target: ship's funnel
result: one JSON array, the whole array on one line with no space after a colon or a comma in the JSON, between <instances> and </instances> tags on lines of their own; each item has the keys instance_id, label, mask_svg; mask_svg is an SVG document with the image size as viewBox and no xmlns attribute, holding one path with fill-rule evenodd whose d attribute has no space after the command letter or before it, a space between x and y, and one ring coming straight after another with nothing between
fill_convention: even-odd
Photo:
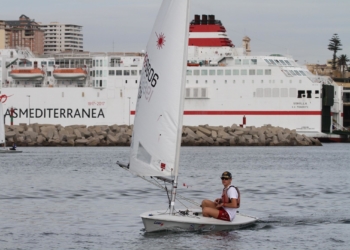
<instances>
[{"instance_id":1,"label":"ship's funnel","mask_svg":"<svg viewBox=\"0 0 350 250\"><path fill-rule=\"evenodd\" d=\"M207 25L207 15L202 15L202 25Z\"/></svg>"},{"instance_id":2,"label":"ship's funnel","mask_svg":"<svg viewBox=\"0 0 350 250\"><path fill-rule=\"evenodd\" d=\"M195 14L194 19L195 22L193 22L197 25L201 24L200 23L200 15L196 15Z\"/></svg>"},{"instance_id":3,"label":"ship's funnel","mask_svg":"<svg viewBox=\"0 0 350 250\"><path fill-rule=\"evenodd\" d=\"M215 15L210 15L208 16L209 18L208 24L215 24Z\"/></svg>"}]
</instances>

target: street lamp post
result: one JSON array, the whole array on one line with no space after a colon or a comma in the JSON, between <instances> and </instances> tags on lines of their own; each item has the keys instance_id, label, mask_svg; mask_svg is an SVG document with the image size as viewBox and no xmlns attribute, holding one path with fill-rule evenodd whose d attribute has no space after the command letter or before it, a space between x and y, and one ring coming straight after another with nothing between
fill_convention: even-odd
<instances>
[{"instance_id":1,"label":"street lamp post","mask_svg":"<svg viewBox=\"0 0 350 250\"><path fill-rule=\"evenodd\" d=\"M131 110L130 109L130 101L131 97L128 97L129 101L129 127L130 125L130 114Z\"/></svg>"},{"instance_id":2,"label":"street lamp post","mask_svg":"<svg viewBox=\"0 0 350 250\"><path fill-rule=\"evenodd\" d=\"M30 95L27 95L29 102L29 107L28 111L29 123L28 125L30 125Z\"/></svg>"}]
</instances>

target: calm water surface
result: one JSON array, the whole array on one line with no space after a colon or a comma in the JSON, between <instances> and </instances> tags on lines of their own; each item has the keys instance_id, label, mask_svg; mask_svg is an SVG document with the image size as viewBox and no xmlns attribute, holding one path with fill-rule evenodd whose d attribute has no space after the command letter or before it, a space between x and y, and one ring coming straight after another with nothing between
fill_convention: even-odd
<instances>
[{"instance_id":1,"label":"calm water surface","mask_svg":"<svg viewBox=\"0 0 350 250\"><path fill-rule=\"evenodd\" d=\"M223 171L228 170L234 174L234 184L240 187L242 197L240 212L259 217L259 222L249 229L226 232L185 232L145 233L139 214L149 210L167 208L167 199L164 192L123 170L114 163L118 160L127 162L129 149L121 147L97 148L23 148L24 153L16 155L0 155L0 249L254 249L349 249L350 243L350 144L326 144L322 147L185 147L181 148L180 194L199 202L205 198L218 198L222 189L220 176ZM178 208L182 208L178 202Z\"/></svg>"}]
</instances>

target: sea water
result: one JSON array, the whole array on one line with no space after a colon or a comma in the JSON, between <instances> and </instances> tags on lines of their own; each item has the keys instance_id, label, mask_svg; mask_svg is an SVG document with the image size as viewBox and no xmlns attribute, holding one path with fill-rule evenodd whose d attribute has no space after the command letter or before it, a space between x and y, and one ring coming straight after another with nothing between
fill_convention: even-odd
<instances>
[{"instance_id":1,"label":"sea water","mask_svg":"<svg viewBox=\"0 0 350 250\"><path fill-rule=\"evenodd\" d=\"M233 184L239 187L241 192L241 213L259 217L259 221L253 226L246 229L226 232L174 232L146 233L139 214L151 210L167 208L168 200L165 192L120 168L115 164L117 160L127 162L129 150L127 147L35 148L22 148L23 154L0 154L0 249L165 249L350 249L350 144L325 144L321 147L182 147L178 193L199 203L204 198L215 199L221 195L222 187L220 176L223 171L230 171L233 175ZM184 208L177 201L176 208Z\"/></svg>"}]
</instances>

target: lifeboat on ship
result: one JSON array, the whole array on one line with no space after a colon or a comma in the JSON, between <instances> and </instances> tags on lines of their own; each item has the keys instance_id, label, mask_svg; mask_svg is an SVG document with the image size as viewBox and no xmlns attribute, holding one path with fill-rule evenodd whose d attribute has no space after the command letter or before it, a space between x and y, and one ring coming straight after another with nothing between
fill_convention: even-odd
<instances>
[{"instance_id":1,"label":"lifeboat on ship","mask_svg":"<svg viewBox=\"0 0 350 250\"><path fill-rule=\"evenodd\" d=\"M18 80L41 80L43 79L45 74L42 70L38 68L33 68L35 69L12 69L10 73L10 75L13 79Z\"/></svg>"},{"instance_id":2,"label":"lifeboat on ship","mask_svg":"<svg viewBox=\"0 0 350 250\"><path fill-rule=\"evenodd\" d=\"M53 71L53 75L55 79L64 80L82 80L86 79L87 75L87 71L81 68L63 68L61 69L56 69Z\"/></svg>"}]
</instances>

